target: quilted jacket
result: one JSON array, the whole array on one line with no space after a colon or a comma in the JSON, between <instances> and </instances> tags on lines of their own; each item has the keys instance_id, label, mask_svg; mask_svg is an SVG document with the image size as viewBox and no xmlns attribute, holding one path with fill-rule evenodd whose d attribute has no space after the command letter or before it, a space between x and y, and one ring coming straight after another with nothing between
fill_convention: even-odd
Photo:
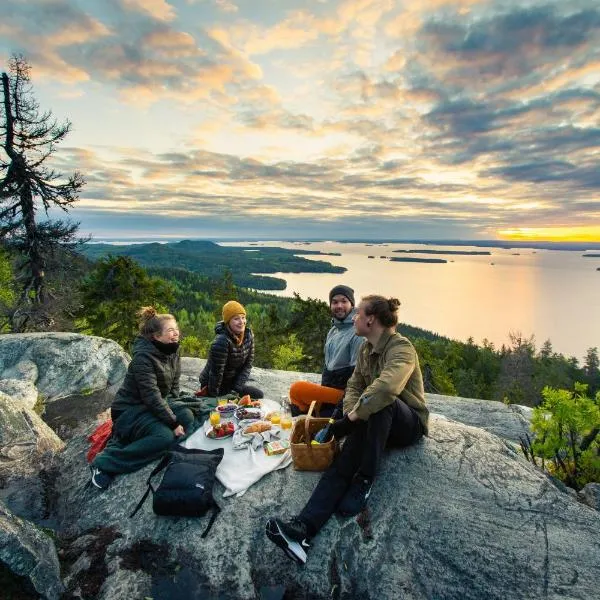
<instances>
[{"instance_id":1,"label":"quilted jacket","mask_svg":"<svg viewBox=\"0 0 600 600\"><path fill-rule=\"evenodd\" d=\"M212 343L206 365L200 376L200 387L208 386L208 395L213 397L223 395L232 391L239 392L249 378L254 358L254 339L251 329L246 326L242 343L238 346L234 336L224 322L220 321L215 327L216 336Z\"/></svg>"}]
</instances>

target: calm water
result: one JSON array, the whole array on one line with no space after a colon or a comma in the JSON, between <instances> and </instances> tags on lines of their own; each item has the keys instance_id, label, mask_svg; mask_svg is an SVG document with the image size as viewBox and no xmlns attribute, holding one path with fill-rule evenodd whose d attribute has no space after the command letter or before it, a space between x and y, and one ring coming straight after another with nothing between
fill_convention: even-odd
<instances>
[{"instance_id":1,"label":"calm water","mask_svg":"<svg viewBox=\"0 0 600 600\"><path fill-rule=\"evenodd\" d=\"M534 335L537 347L550 338L555 351L582 359L588 347L600 347L600 270L600 258L582 258L582 252L546 250L455 247L412 244L376 244L369 246L362 243L315 242L306 245L292 242L258 242L258 246L275 246L285 248L319 250L326 252L340 252L341 256L305 257L325 261L348 268L345 274L302 274L276 273L287 281L287 290L278 294L327 299L327 291L336 284L343 283L354 287L357 298L373 292L401 299L401 321L464 341L471 335L479 344L485 337L498 346L508 342L508 333L518 331L527 336ZM420 249L491 251L489 256L429 255L392 253L396 249ZM444 258L450 262L444 264L408 263L391 262L380 256ZM222 244L234 246L246 246L253 242Z\"/></svg>"}]
</instances>

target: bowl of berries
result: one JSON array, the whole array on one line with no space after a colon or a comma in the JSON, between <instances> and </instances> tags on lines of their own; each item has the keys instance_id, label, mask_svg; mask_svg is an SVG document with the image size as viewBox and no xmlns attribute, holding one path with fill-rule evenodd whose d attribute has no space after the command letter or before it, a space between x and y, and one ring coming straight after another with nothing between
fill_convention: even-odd
<instances>
[{"instance_id":1,"label":"bowl of berries","mask_svg":"<svg viewBox=\"0 0 600 600\"><path fill-rule=\"evenodd\" d=\"M235 426L233 422L229 421L213 426L206 431L206 437L213 439L220 439L230 437L232 436L235 430Z\"/></svg>"},{"instance_id":2,"label":"bowl of berries","mask_svg":"<svg viewBox=\"0 0 600 600\"><path fill-rule=\"evenodd\" d=\"M231 404L226 404L217 406L217 410L219 414L222 421L227 421L232 420L236 410L238 408L236 404L229 403Z\"/></svg>"}]
</instances>

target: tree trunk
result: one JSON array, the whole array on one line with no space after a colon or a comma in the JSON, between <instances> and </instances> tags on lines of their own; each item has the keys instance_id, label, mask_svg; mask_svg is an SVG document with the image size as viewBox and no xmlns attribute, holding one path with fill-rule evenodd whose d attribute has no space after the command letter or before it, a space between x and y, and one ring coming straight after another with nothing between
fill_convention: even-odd
<instances>
[{"instance_id":1,"label":"tree trunk","mask_svg":"<svg viewBox=\"0 0 600 600\"><path fill-rule=\"evenodd\" d=\"M20 193L23 222L26 231L27 247L26 251L30 268L30 279L24 289L22 300L26 303L34 303L41 304L44 300L44 259L40 251L40 244L35 217L35 208L32 191L29 185L23 185Z\"/></svg>"}]
</instances>

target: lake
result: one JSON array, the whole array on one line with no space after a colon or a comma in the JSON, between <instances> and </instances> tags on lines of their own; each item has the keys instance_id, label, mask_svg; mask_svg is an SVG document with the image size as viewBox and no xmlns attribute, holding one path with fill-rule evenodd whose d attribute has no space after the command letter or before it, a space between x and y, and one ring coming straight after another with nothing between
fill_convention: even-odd
<instances>
[{"instance_id":1,"label":"lake","mask_svg":"<svg viewBox=\"0 0 600 600\"><path fill-rule=\"evenodd\" d=\"M343 274L275 273L287 282L287 289L276 294L290 296L296 291L302 298L312 297L327 300L327 292L341 282L354 288L357 299L366 294L376 293L399 298L402 304L400 311L401 321L462 341L472 336L479 345L486 338L498 347L508 342L508 332L520 332L526 336L534 335L537 348L549 338L555 351L582 360L588 347L600 347L600 270L600 258L583 258L581 251L487 248L463 246L458 247L399 243L378 244L327 242L252 242L220 242L228 246L272 246L297 249L300 255L303 249L340 253L340 256L305 256L313 260L323 260L349 269ZM467 251L489 251L491 255L443 255L394 253L393 251L412 249ZM401 262L390 262L390 257L442 258L449 261L445 264Z\"/></svg>"}]
</instances>

